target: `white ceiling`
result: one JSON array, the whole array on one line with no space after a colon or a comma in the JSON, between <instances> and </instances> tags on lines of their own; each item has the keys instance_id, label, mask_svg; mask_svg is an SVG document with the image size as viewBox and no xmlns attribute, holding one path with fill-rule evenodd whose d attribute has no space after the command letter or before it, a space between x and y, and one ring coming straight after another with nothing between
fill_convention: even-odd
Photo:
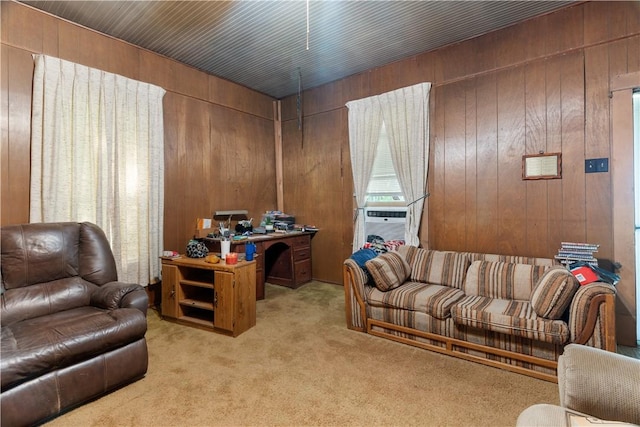
<instances>
[{"instance_id":1,"label":"white ceiling","mask_svg":"<svg viewBox=\"0 0 640 427\"><path fill-rule=\"evenodd\" d=\"M314 87L417 54L493 31L574 3L569 1L422 1L327 0L201 1L39 1L21 0L26 4L161 54L217 76L233 81L279 99L297 92L300 85L304 89ZM307 50L307 16L309 25Z\"/></svg>"}]
</instances>

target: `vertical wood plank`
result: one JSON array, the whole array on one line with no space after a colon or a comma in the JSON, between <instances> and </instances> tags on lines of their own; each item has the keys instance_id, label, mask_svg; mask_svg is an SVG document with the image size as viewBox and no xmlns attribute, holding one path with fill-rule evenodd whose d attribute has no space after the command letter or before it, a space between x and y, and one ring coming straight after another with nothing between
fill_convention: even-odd
<instances>
[{"instance_id":1,"label":"vertical wood plank","mask_svg":"<svg viewBox=\"0 0 640 427\"><path fill-rule=\"evenodd\" d=\"M444 136L445 140L443 161L446 166L444 173L444 231L446 238L446 250L463 250L466 238L465 221L465 199L466 195L465 186L465 133L466 129L465 122L465 87L463 82L445 86L443 94L445 98L444 109Z\"/></svg>"},{"instance_id":2,"label":"vertical wood plank","mask_svg":"<svg viewBox=\"0 0 640 427\"><path fill-rule=\"evenodd\" d=\"M282 134L281 105L281 101L273 101L274 115L274 133L275 155L276 188L277 209L284 212L284 202L283 179L283 157Z\"/></svg>"},{"instance_id":3,"label":"vertical wood plank","mask_svg":"<svg viewBox=\"0 0 640 427\"><path fill-rule=\"evenodd\" d=\"M500 254L524 253L526 249L525 245L526 237L526 188L521 178L521 159L524 154L525 140L524 70L522 66L514 69L498 73L497 82L498 133L497 137L498 151L497 161L498 175L498 204L496 213L499 221L498 250Z\"/></svg>"},{"instance_id":4,"label":"vertical wood plank","mask_svg":"<svg viewBox=\"0 0 640 427\"><path fill-rule=\"evenodd\" d=\"M9 169L9 146L10 144L9 137L9 61L8 46L2 44L0 47L0 194L3 195L9 194L9 182L10 178ZM0 225L8 224L10 222L5 222L5 218L9 216L8 209L8 203L0 203ZM1 6L4 13L4 3Z\"/></svg>"},{"instance_id":5,"label":"vertical wood plank","mask_svg":"<svg viewBox=\"0 0 640 427\"><path fill-rule=\"evenodd\" d=\"M546 98L545 94L546 86L546 68L544 62L537 62L525 67L525 154L533 154L547 151L546 134ZM547 214L548 210L547 197L548 189L546 180L525 181L526 191L526 252L532 256L548 257L548 229Z\"/></svg>"},{"instance_id":6,"label":"vertical wood plank","mask_svg":"<svg viewBox=\"0 0 640 427\"><path fill-rule=\"evenodd\" d=\"M8 135L9 141L7 153L8 157L8 192L2 196L9 203L2 203L3 207L2 221L7 224L29 222L30 173L31 169L30 155L32 81L34 63L30 53L10 47L6 49L8 64Z\"/></svg>"},{"instance_id":7,"label":"vertical wood plank","mask_svg":"<svg viewBox=\"0 0 640 427\"><path fill-rule=\"evenodd\" d=\"M546 61L546 79L545 83L546 93L546 128L547 152L563 152L562 139L562 116L561 93L561 77L562 63L561 58L554 58ZM549 256L553 255L560 248L564 233L563 212L563 187L564 179L559 180L549 180L547 184L548 192L547 200L548 206L548 211L547 215L549 227L548 236L549 252ZM565 174L566 165L563 158L563 177Z\"/></svg>"},{"instance_id":8,"label":"vertical wood plank","mask_svg":"<svg viewBox=\"0 0 640 427\"><path fill-rule=\"evenodd\" d=\"M477 130L477 189L478 193L477 204L477 226L478 230L477 247L478 252L497 253L498 249L498 149L497 141L498 129L498 115L497 86L496 75L492 74L477 79L477 120L476 124Z\"/></svg>"},{"instance_id":9,"label":"vertical wood plank","mask_svg":"<svg viewBox=\"0 0 640 427\"><path fill-rule=\"evenodd\" d=\"M178 222L176 217L180 210L171 203L166 201L175 200L180 193L181 183L179 180L178 160L178 147L180 139L180 127L178 118L184 114L183 111L182 98L172 92L167 92L164 97L163 102L164 128L164 150L165 162L164 195L165 199L164 210L164 249L182 252L182 238L179 231Z\"/></svg>"},{"instance_id":10,"label":"vertical wood plank","mask_svg":"<svg viewBox=\"0 0 640 427\"><path fill-rule=\"evenodd\" d=\"M610 158L609 127L610 118L609 111L609 54L607 45L600 45L585 50L585 159ZM585 197L586 241L600 245L596 258L611 259L613 247L612 234L612 222L611 177L610 173L591 173L585 175L586 192Z\"/></svg>"},{"instance_id":11,"label":"vertical wood plank","mask_svg":"<svg viewBox=\"0 0 640 427\"><path fill-rule=\"evenodd\" d=\"M562 99L561 103L562 113L562 140L563 162L564 235L567 240L582 242L586 240L585 215L585 181L584 160L585 156L584 135L584 60L582 52L562 57L562 68L561 81Z\"/></svg>"},{"instance_id":12,"label":"vertical wood plank","mask_svg":"<svg viewBox=\"0 0 640 427\"><path fill-rule=\"evenodd\" d=\"M465 83L465 181L465 250L470 251L477 251L477 200L478 196L477 187L477 165L476 161L477 157L477 108L476 79L471 79Z\"/></svg>"},{"instance_id":13,"label":"vertical wood plank","mask_svg":"<svg viewBox=\"0 0 640 427\"><path fill-rule=\"evenodd\" d=\"M430 190L431 194L429 198L429 216L430 220L429 227L429 249L438 249L446 245L446 235L444 230L445 212L445 108L444 99L445 101L445 92L443 87L437 87L431 89L430 96L434 98L435 111L430 111L432 135L431 139L432 143L430 154L432 159L429 172Z\"/></svg>"}]
</instances>

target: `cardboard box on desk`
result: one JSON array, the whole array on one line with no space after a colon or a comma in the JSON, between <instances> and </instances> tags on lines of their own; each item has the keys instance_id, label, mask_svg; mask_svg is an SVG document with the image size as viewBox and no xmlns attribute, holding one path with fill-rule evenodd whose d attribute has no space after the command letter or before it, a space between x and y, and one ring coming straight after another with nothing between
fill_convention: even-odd
<instances>
[{"instance_id":1,"label":"cardboard box on desk","mask_svg":"<svg viewBox=\"0 0 640 427\"><path fill-rule=\"evenodd\" d=\"M204 238L208 236L210 234L215 232L217 230L214 228L206 228L202 229L196 229L194 234L195 238Z\"/></svg>"},{"instance_id":2,"label":"cardboard box on desk","mask_svg":"<svg viewBox=\"0 0 640 427\"><path fill-rule=\"evenodd\" d=\"M194 235L195 238L203 238L208 236L208 234L212 233L216 230L211 227L212 223L212 220L208 218L197 218L196 225L196 229Z\"/></svg>"}]
</instances>

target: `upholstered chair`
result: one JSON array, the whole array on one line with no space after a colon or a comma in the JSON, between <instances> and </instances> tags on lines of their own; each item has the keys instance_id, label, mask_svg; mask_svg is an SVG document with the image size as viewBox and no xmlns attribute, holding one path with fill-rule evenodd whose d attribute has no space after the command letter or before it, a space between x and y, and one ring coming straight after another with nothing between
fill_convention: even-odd
<instances>
[{"instance_id":1,"label":"upholstered chair","mask_svg":"<svg viewBox=\"0 0 640 427\"><path fill-rule=\"evenodd\" d=\"M558 380L560 400L560 406L545 404L537 404L524 410L517 419L517 426L572 426L572 417L579 423L581 417L587 417L590 422L602 425L602 420L636 424L640 425L640 360L595 348L576 344L569 344L558 360Z\"/></svg>"}]
</instances>

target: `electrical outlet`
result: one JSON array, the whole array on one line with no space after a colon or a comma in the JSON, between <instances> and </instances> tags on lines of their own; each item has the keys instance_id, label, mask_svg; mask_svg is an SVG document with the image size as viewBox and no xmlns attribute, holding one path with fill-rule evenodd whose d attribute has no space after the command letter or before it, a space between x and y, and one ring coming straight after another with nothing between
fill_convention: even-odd
<instances>
[{"instance_id":1,"label":"electrical outlet","mask_svg":"<svg viewBox=\"0 0 640 427\"><path fill-rule=\"evenodd\" d=\"M585 173L593 173L597 172L596 163L595 159L588 159L586 160L585 161Z\"/></svg>"}]
</instances>

